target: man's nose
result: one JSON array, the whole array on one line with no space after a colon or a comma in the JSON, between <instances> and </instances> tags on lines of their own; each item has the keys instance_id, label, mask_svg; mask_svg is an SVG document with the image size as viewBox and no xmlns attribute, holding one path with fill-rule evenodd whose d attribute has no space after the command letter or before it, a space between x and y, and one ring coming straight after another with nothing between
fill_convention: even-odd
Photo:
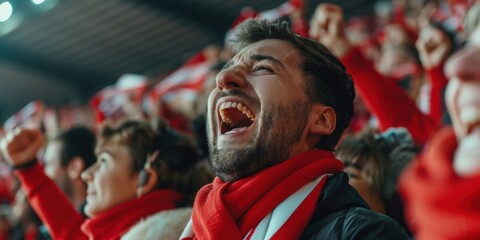
<instances>
[{"instance_id":1,"label":"man's nose","mask_svg":"<svg viewBox=\"0 0 480 240\"><path fill-rule=\"evenodd\" d=\"M480 45L474 45L461 50L452 56L447 62L445 68L446 77L450 78L455 77L463 81L476 81L480 82Z\"/></svg>"},{"instance_id":2,"label":"man's nose","mask_svg":"<svg viewBox=\"0 0 480 240\"><path fill-rule=\"evenodd\" d=\"M216 77L216 84L220 91L221 90L227 90L233 88L242 88L247 86L247 81L245 77L246 74L244 70L237 66L238 67L231 67L228 69L222 70Z\"/></svg>"}]
</instances>

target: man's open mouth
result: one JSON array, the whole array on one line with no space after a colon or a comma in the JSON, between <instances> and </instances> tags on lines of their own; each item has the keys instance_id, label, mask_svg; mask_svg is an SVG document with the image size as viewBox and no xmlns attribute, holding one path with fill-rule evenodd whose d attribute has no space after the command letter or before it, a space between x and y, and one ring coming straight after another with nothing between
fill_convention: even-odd
<instances>
[{"instance_id":1,"label":"man's open mouth","mask_svg":"<svg viewBox=\"0 0 480 240\"><path fill-rule=\"evenodd\" d=\"M221 135L232 131L239 130L243 128L247 128L252 125L256 117L252 110L244 104L237 102L232 101L228 101L221 104L219 109L219 113L221 118Z\"/></svg>"}]
</instances>

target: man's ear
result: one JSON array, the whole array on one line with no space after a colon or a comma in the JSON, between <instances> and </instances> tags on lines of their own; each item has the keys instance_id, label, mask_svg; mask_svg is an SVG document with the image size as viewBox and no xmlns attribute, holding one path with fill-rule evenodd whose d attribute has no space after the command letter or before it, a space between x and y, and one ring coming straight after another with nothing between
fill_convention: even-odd
<instances>
[{"instance_id":1,"label":"man's ear","mask_svg":"<svg viewBox=\"0 0 480 240\"><path fill-rule=\"evenodd\" d=\"M313 104L310 112L309 119L310 129L309 127L309 132L313 134L329 135L335 130L336 124L336 113L332 107L326 106L319 104Z\"/></svg>"},{"instance_id":2,"label":"man's ear","mask_svg":"<svg viewBox=\"0 0 480 240\"><path fill-rule=\"evenodd\" d=\"M70 161L67 166L67 172L70 179L73 180L79 179L81 178L81 174L83 171L85 167L85 165L84 161L81 157L77 156L74 156Z\"/></svg>"}]
</instances>

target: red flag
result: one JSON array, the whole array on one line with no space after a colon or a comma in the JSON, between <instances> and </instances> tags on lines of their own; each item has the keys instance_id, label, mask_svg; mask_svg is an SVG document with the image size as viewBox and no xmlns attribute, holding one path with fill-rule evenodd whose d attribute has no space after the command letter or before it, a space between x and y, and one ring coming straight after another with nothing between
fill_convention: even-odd
<instances>
[{"instance_id":1,"label":"red flag","mask_svg":"<svg viewBox=\"0 0 480 240\"><path fill-rule=\"evenodd\" d=\"M126 74L121 76L115 85L106 87L99 92L91 99L90 103L94 110L97 124L103 122L107 118L111 117L121 109L122 105L128 101L132 101L137 104L140 105L148 88L148 82L145 76L133 74Z\"/></svg>"},{"instance_id":2,"label":"red flag","mask_svg":"<svg viewBox=\"0 0 480 240\"><path fill-rule=\"evenodd\" d=\"M291 1L288 1L277 7L273 9L263 11L259 13L257 17L262 20L264 19L270 22L273 22L285 16L286 16L294 11L296 7L293 5ZM298 7L302 5L297 3L301 1L295 1Z\"/></svg>"},{"instance_id":3,"label":"red flag","mask_svg":"<svg viewBox=\"0 0 480 240\"><path fill-rule=\"evenodd\" d=\"M258 14L253 8L249 7L244 7L239 14L230 27L225 36L225 43L228 44L232 38L233 32L237 25L248 19L257 17Z\"/></svg>"},{"instance_id":4,"label":"red flag","mask_svg":"<svg viewBox=\"0 0 480 240\"><path fill-rule=\"evenodd\" d=\"M283 17L287 16L292 13L296 10L302 10L305 5L303 0L290 0L275 8L258 12L256 12L252 7L246 7L242 9L238 17L234 21L230 28L226 33L225 42L228 43L236 26L242 22L250 18L256 18L262 20L266 20L270 22L276 21ZM308 30L308 23L303 16L298 19L294 19L292 23L292 29L299 34L303 36L307 36Z\"/></svg>"},{"instance_id":5,"label":"red flag","mask_svg":"<svg viewBox=\"0 0 480 240\"><path fill-rule=\"evenodd\" d=\"M36 100L29 103L18 112L10 117L6 120L3 127L5 132L11 131L18 126L28 127L39 128L42 120L43 115L44 105L40 100Z\"/></svg>"},{"instance_id":6,"label":"red flag","mask_svg":"<svg viewBox=\"0 0 480 240\"><path fill-rule=\"evenodd\" d=\"M166 94L170 94L176 91L183 91L187 89L197 94L199 93L202 88L206 75L210 72L210 68L211 64L203 53L204 52L200 52L192 57L181 67L166 77L157 84L153 89L151 95L151 99L155 101L163 98Z\"/></svg>"}]
</instances>

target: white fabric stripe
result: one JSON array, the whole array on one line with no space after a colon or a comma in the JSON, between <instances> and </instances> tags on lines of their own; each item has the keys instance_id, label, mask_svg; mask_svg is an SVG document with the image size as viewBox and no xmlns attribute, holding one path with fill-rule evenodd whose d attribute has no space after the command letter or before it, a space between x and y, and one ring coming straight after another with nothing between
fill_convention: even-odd
<instances>
[{"instance_id":1,"label":"white fabric stripe","mask_svg":"<svg viewBox=\"0 0 480 240\"><path fill-rule=\"evenodd\" d=\"M265 235L270 224L270 222L272 218L272 213L269 213L255 228L250 231L254 231L254 232L251 238L253 240L260 240L265 239ZM244 240L246 238L245 236ZM248 237L248 234L247 235Z\"/></svg>"},{"instance_id":2,"label":"white fabric stripe","mask_svg":"<svg viewBox=\"0 0 480 240\"><path fill-rule=\"evenodd\" d=\"M290 196L281 203L273 210L272 215L272 219L264 239L270 239L290 217L293 213L298 207L313 190L317 186L320 181L326 175L324 175L307 184L296 192Z\"/></svg>"},{"instance_id":3,"label":"white fabric stripe","mask_svg":"<svg viewBox=\"0 0 480 240\"><path fill-rule=\"evenodd\" d=\"M255 231L254 232L251 238L253 240L257 240L270 239L285 223L305 199L313 190L319 183L323 178L333 174L326 174L319 177L315 180L308 183L286 199L281 203L269 214L254 228L249 231L244 238L245 240L251 231ZM192 221L191 218L179 239L191 237L190 238L194 236Z\"/></svg>"},{"instance_id":4,"label":"white fabric stripe","mask_svg":"<svg viewBox=\"0 0 480 240\"><path fill-rule=\"evenodd\" d=\"M193 226L192 220L190 217L190 219L182 233L180 237L180 239L188 238L192 238L194 237Z\"/></svg>"},{"instance_id":5,"label":"white fabric stripe","mask_svg":"<svg viewBox=\"0 0 480 240\"><path fill-rule=\"evenodd\" d=\"M281 203L269 214L252 230L255 231L251 238L251 239L255 240L260 239L270 239L285 223L305 199L308 196L324 177L331 175L332 174L325 174L312 181L308 183L286 199Z\"/></svg>"}]
</instances>

